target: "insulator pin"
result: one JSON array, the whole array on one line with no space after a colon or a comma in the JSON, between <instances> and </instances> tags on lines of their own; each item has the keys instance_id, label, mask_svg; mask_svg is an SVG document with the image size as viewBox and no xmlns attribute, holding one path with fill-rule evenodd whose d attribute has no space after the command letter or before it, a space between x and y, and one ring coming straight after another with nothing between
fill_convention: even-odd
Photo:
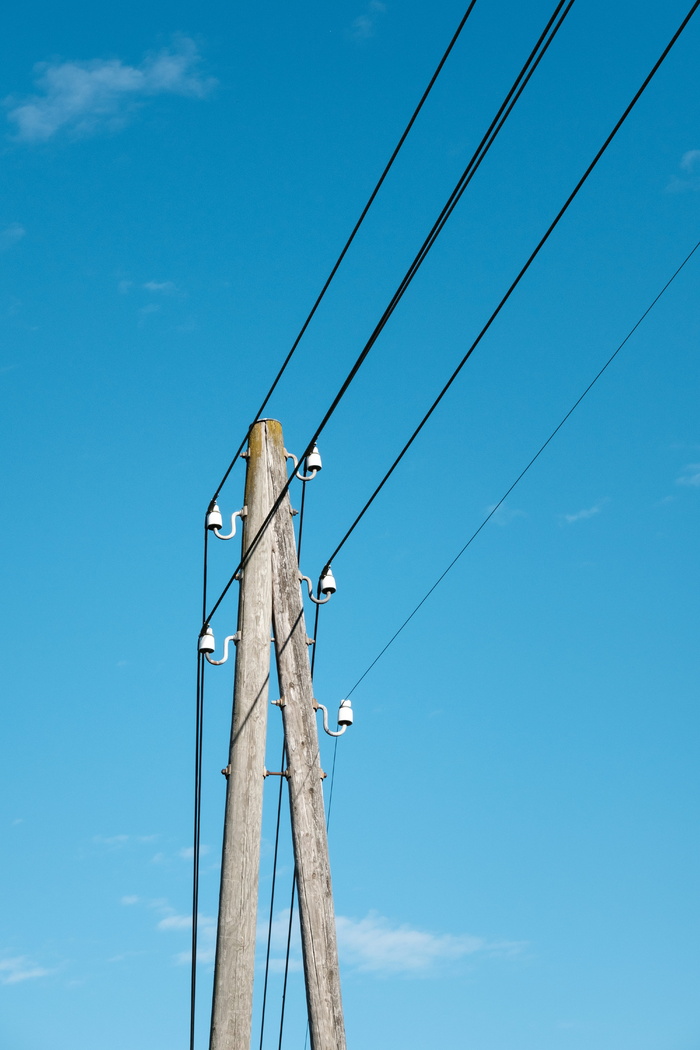
<instances>
[{"instance_id":1,"label":"insulator pin","mask_svg":"<svg viewBox=\"0 0 700 1050\"><path fill-rule=\"evenodd\" d=\"M341 702L338 714L338 725L345 727L349 726L353 724L354 713L352 707L351 701L348 699L341 700Z\"/></svg>"},{"instance_id":2,"label":"insulator pin","mask_svg":"<svg viewBox=\"0 0 700 1050\"><path fill-rule=\"evenodd\" d=\"M317 445L314 445L312 452L305 458L305 474L314 474L322 469L322 460Z\"/></svg>"},{"instance_id":3,"label":"insulator pin","mask_svg":"<svg viewBox=\"0 0 700 1050\"><path fill-rule=\"evenodd\" d=\"M215 651L216 645L214 635L211 627L207 626L200 634L198 642L198 652L205 654L212 653Z\"/></svg>"},{"instance_id":4,"label":"insulator pin","mask_svg":"<svg viewBox=\"0 0 700 1050\"><path fill-rule=\"evenodd\" d=\"M337 589L337 585L330 566L327 566L320 578L319 587L320 592L325 595L330 595L335 593Z\"/></svg>"},{"instance_id":5,"label":"insulator pin","mask_svg":"<svg viewBox=\"0 0 700 1050\"><path fill-rule=\"evenodd\" d=\"M206 518L206 528L209 530L221 529L223 524L222 516L218 504L214 503L208 512Z\"/></svg>"}]
</instances>

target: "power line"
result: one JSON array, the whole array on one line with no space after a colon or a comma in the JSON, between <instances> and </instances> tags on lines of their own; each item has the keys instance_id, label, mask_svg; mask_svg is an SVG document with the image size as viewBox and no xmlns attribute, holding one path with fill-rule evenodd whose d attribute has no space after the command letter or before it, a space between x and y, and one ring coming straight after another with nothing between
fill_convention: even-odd
<instances>
[{"instance_id":1,"label":"power line","mask_svg":"<svg viewBox=\"0 0 700 1050\"><path fill-rule=\"evenodd\" d=\"M690 10L635 94L559 211L477 336L381 480L325 563L327 565L333 561L395 470L460 373L466 363L490 328L591 174L667 56L699 5L700 0L696 0Z\"/></svg>"},{"instance_id":2,"label":"power line","mask_svg":"<svg viewBox=\"0 0 700 1050\"><path fill-rule=\"evenodd\" d=\"M303 337L367 215L398 155L462 31L477 1L471 0L461 20L407 124L351 232L318 295L312 307L256 413L254 422L260 418ZM215 501L232 470L249 437L252 423L219 484L211 502Z\"/></svg>"},{"instance_id":3,"label":"power line","mask_svg":"<svg viewBox=\"0 0 700 1050\"><path fill-rule=\"evenodd\" d=\"M698 241L652 301L608 359L534 455L456 555L357 680L346 695L349 697L379 661L466 551L552 441L584 399L615 359L698 249L700 245Z\"/></svg>"},{"instance_id":4,"label":"power line","mask_svg":"<svg viewBox=\"0 0 700 1050\"><path fill-rule=\"evenodd\" d=\"M476 171L483 161L513 108L563 23L575 0L559 0L536 44L502 103L454 189L369 338L317 427L306 448L299 458L300 463L310 453L409 286ZM204 620L204 625L208 624L243 567L257 546L288 491L294 477L292 473L232 575Z\"/></svg>"},{"instance_id":5,"label":"power line","mask_svg":"<svg viewBox=\"0 0 700 1050\"><path fill-rule=\"evenodd\" d=\"M195 724L194 795L193 818L193 866L192 889L192 928L191 949L192 955L190 981L190 1050L194 1050L195 1034L197 949L198 931L199 870L200 860L202 777L203 731L205 664L202 654L197 652L197 675ZM205 527L204 536L202 586L202 609L205 616L207 603L208 554L209 532Z\"/></svg>"}]
</instances>

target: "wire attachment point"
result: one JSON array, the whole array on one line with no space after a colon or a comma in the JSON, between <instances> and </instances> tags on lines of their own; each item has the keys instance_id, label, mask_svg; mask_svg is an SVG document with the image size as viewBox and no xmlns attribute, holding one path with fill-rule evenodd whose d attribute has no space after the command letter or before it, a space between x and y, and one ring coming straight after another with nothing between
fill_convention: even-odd
<instances>
[{"instance_id":1,"label":"wire attachment point","mask_svg":"<svg viewBox=\"0 0 700 1050\"><path fill-rule=\"evenodd\" d=\"M213 648L204 652L205 657L210 664L215 665L222 665L228 660L229 652L229 644L232 640L236 644L240 639L240 631L235 634L226 637L223 644L224 652L223 659L215 660L210 657L209 652L214 652ZM212 642L213 640L213 633L212 635Z\"/></svg>"},{"instance_id":2,"label":"wire attachment point","mask_svg":"<svg viewBox=\"0 0 700 1050\"><path fill-rule=\"evenodd\" d=\"M337 589L337 585L329 564L323 571L319 580L318 589L319 594L324 594L323 598L314 596L313 591L313 585L311 579L300 572L299 577L301 581L305 581L308 587L309 597L311 601L318 605L324 604L328 602Z\"/></svg>"},{"instance_id":3,"label":"wire attachment point","mask_svg":"<svg viewBox=\"0 0 700 1050\"><path fill-rule=\"evenodd\" d=\"M228 540L232 538L236 535L236 518L244 519L247 515L247 507L245 506L239 511L235 511L231 516L231 533L224 535L220 531L223 526L223 522L221 512L218 504L214 503L208 512L206 520L206 528L213 532L220 540Z\"/></svg>"},{"instance_id":4,"label":"wire attachment point","mask_svg":"<svg viewBox=\"0 0 700 1050\"><path fill-rule=\"evenodd\" d=\"M328 724L328 715L327 708L322 704L315 700L314 705L316 710L322 710L323 714L323 726L324 730L329 736L336 737L343 735L348 727L353 724L354 713L352 709L352 705L350 699L343 699L340 704L337 721L341 728L337 731L330 730Z\"/></svg>"}]
</instances>

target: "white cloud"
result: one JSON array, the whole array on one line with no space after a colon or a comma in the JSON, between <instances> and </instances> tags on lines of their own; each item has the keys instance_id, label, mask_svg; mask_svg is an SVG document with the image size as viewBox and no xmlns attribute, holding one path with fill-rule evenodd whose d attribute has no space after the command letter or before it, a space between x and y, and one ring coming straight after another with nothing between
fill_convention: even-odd
<instances>
[{"instance_id":1,"label":"white cloud","mask_svg":"<svg viewBox=\"0 0 700 1050\"><path fill-rule=\"evenodd\" d=\"M125 906L132 906L136 904L140 903L141 899L136 895L127 895L120 898L120 903Z\"/></svg>"},{"instance_id":2,"label":"white cloud","mask_svg":"<svg viewBox=\"0 0 700 1050\"><path fill-rule=\"evenodd\" d=\"M425 973L441 962L453 961L475 953L485 951L489 946L484 939L468 935L436 934L416 929L406 924L392 926L386 918L372 912L360 921L338 915L336 922L338 937L339 951L343 958L356 966L358 970L388 974L410 974Z\"/></svg>"},{"instance_id":3,"label":"white cloud","mask_svg":"<svg viewBox=\"0 0 700 1050\"><path fill-rule=\"evenodd\" d=\"M0 983L9 985L50 975L53 971L33 964L27 957L20 956L10 958L0 959Z\"/></svg>"},{"instance_id":4,"label":"white cloud","mask_svg":"<svg viewBox=\"0 0 700 1050\"><path fill-rule=\"evenodd\" d=\"M194 847L184 847L179 850L178 854L179 858L191 860L194 856ZM210 853L210 846L203 844L200 847L200 857Z\"/></svg>"},{"instance_id":5,"label":"white cloud","mask_svg":"<svg viewBox=\"0 0 700 1050\"><path fill-rule=\"evenodd\" d=\"M386 4L378 0L370 0L365 12L357 17L351 24L348 35L352 39L356 41L361 41L366 40L375 35L377 22L380 15L386 12L387 8Z\"/></svg>"},{"instance_id":6,"label":"white cloud","mask_svg":"<svg viewBox=\"0 0 700 1050\"><path fill-rule=\"evenodd\" d=\"M673 192L696 191L700 190L700 150L692 149L684 153L679 162L679 168L683 175L674 174L670 179L666 187L667 192Z\"/></svg>"},{"instance_id":7,"label":"white cloud","mask_svg":"<svg viewBox=\"0 0 700 1050\"><path fill-rule=\"evenodd\" d=\"M20 224L15 221L0 231L0 251L6 251L23 239L26 234L26 229Z\"/></svg>"},{"instance_id":8,"label":"white cloud","mask_svg":"<svg viewBox=\"0 0 700 1050\"><path fill-rule=\"evenodd\" d=\"M139 66L127 65L119 59L41 63L35 66L37 92L22 100L11 98L5 100L8 119L15 127L15 140L28 143L45 142L61 131L80 137L105 128L112 129L123 125L136 106L157 95L172 94L202 99L211 89L216 81L201 76L197 68L201 59L193 40L183 37L177 40L175 46L145 57Z\"/></svg>"},{"instance_id":9,"label":"white cloud","mask_svg":"<svg viewBox=\"0 0 700 1050\"><path fill-rule=\"evenodd\" d=\"M700 463L691 463L686 466L681 474L676 480L676 484L693 487L700 487Z\"/></svg>"},{"instance_id":10,"label":"white cloud","mask_svg":"<svg viewBox=\"0 0 700 1050\"><path fill-rule=\"evenodd\" d=\"M599 514L604 506L605 501L603 500L589 508L584 508L577 512L570 514L565 514L560 517L565 523L570 524L583 520L587 520Z\"/></svg>"},{"instance_id":11,"label":"white cloud","mask_svg":"<svg viewBox=\"0 0 700 1050\"><path fill-rule=\"evenodd\" d=\"M494 511L492 519L495 524L503 527L518 519L528 517L525 511L511 508L503 504L496 510L494 505L487 506L487 513L491 514Z\"/></svg>"},{"instance_id":12,"label":"white cloud","mask_svg":"<svg viewBox=\"0 0 700 1050\"><path fill-rule=\"evenodd\" d=\"M129 836L125 834L117 834L119 835L108 836L98 835L94 836L92 841L96 844L105 846L111 849L120 848L124 846L129 840Z\"/></svg>"},{"instance_id":13,"label":"white cloud","mask_svg":"<svg viewBox=\"0 0 700 1050\"><path fill-rule=\"evenodd\" d=\"M686 152L682 157L680 163L681 170L691 173L695 173L700 171L700 150L695 149Z\"/></svg>"},{"instance_id":14,"label":"white cloud","mask_svg":"<svg viewBox=\"0 0 700 1050\"><path fill-rule=\"evenodd\" d=\"M149 281L144 283L142 287L146 290L154 293L171 294L176 290L176 286L174 282L170 281L164 281L160 282L154 281Z\"/></svg>"},{"instance_id":15,"label":"white cloud","mask_svg":"<svg viewBox=\"0 0 700 1050\"><path fill-rule=\"evenodd\" d=\"M215 956L216 934L216 921L213 917L198 913L198 929L197 960L198 964L213 962ZM190 931L192 927L192 916L171 913L158 922L157 928L162 931ZM175 954L175 961L179 964L187 964L191 962L192 955L190 949Z\"/></svg>"}]
</instances>

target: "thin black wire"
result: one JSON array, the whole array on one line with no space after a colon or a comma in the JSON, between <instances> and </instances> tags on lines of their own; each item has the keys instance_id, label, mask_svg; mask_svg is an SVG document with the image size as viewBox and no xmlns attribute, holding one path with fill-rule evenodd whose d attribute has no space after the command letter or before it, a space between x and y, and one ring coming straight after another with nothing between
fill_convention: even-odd
<instances>
[{"instance_id":1,"label":"thin black wire","mask_svg":"<svg viewBox=\"0 0 700 1050\"><path fill-rule=\"evenodd\" d=\"M281 1050L283 1035L287 988L289 968L293 915L294 909L297 874L295 866L292 884L290 907L290 913L287 937L286 952L281 1008L278 1050Z\"/></svg>"},{"instance_id":2,"label":"thin black wire","mask_svg":"<svg viewBox=\"0 0 700 1050\"><path fill-rule=\"evenodd\" d=\"M292 891L288 926L284 976L280 1022L278 1050L281 1050L283 1034L288 974L290 957L290 950L294 911L297 876L296 865L295 867L292 884ZM317 649L320 606L316 604L315 609L313 637L314 641L311 659L311 676L313 680ZM333 772L335 768L335 759L334 757ZM301 543L301 527L299 543ZM307 1024L307 1037L308 1035L308 1022ZM332 790L332 778L331 780L331 792Z\"/></svg>"},{"instance_id":3,"label":"thin black wire","mask_svg":"<svg viewBox=\"0 0 700 1050\"><path fill-rule=\"evenodd\" d=\"M665 59L699 5L700 0L695 0L690 10L613 128L567 199L487 321L418 425L328 559L326 565L333 561L395 470L460 373L466 363L492 325L577 195L600 160Z\"/></svg>"},{"instance_id":4,"label":"thin black wire","mask_svg":"<svg viewBox=\"0 0 700 1050\"><path fill-rule=\"evenodd\" d=\"M191 947L192 955L190 985L190 1050L194 1050L195 1034L196 983L198 924L199 874L199 864L201 821L201 783L202 761L203 719L204 661L202 656L198 653L196 704L195 764L193 849L192 919L192 932Z\"/></svg>"},{"instance_id":5,"label":"thin black wire","mask_svg":"<svg viewBox=\"0 0 700 1050\"><path fill-rule=\"evenodd\" d=\"M477 537L512 492L532 467L594 386L613 362L622 349L637 330L693 256L700 247L700 241L698 241L646 309L625 337L537 451L457 554L404 621L348 692L349 697L379 661Z\"/></svg>"},{"instance_id":6,"label":"thin black wire","mask_svg":"<svg viewBox=\"0 0 700 1050\"><path fill-rule=\"evenodd\" d=\"M374 330L317 427L306 448L298 459L300 463L310 454L319 437L336 409L426 257L469 182L487 154L511 111L572 7L574 0L569 0L557 23L556 19L566 0L559 0L546 26L471 159L465 170L404 277ZM294 475L292 474L279 494L271 509L231 577L204 621L204 627L208 624L236 578L257 546L290 488Z\"/></svg>"},{"instance_id":7,"label":"thin black wire","mask_svg":"<svg viewBox=\"0 0 700 1050\"><path fill-rule=\"evenodd\" d=\"M477 0L471 0L459 24L391 155L350 234L299 332L275 377L256 414L254 422L258 420L262 414L313 318L363 222L408 136L441 71L460 35ZM254 423L252 423L217 488L211 502L215 501L235 464L247 441Z\"/></svg>"},{"instance_id":8,"label":"thin black wire","mask_svg":"<svg viewBox=\"0 0 700 1050\"><path fill-rule=\"evenodd\" d=\"M196 978L198 926L199 868L201 827L202 764L203 742L204 678L205 665L202 654L197 652L197 677L196 700L195 755L193 842L192 926L192 953L190 987L190 1050L194 1050L196 1002ZM208 547L209 533L205 527L204 534L202 596L203 615L206 615L208 563Z\"/></svg>"},{"instance_id":9,"label":"thin black wire","mask_svg":"<svg viewBox=\"0 0 700 1050\"><path fill-rule=\"evenodd\" d=\"M272 883L270 901L267 942L261 1020L260 1041L259 1046L262 1050L264 1037L269 970L273 920L277 870L277 863L280 831L283 788L284 777L280 776L277 810ZM284 771L286 750L285 744L283 742L281 760L281 769Z\"/></svg>"}]
</instances>

